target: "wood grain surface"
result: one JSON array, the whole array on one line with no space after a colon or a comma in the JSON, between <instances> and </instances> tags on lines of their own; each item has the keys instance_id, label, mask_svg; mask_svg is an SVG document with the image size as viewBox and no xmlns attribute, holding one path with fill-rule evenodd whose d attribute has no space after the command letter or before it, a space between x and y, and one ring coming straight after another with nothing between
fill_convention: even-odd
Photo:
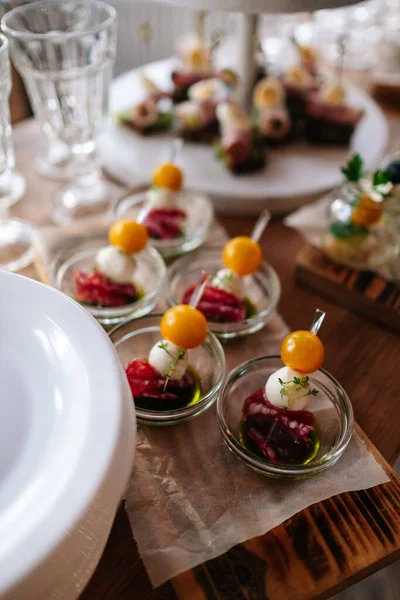
<instances>
[{"instance_id":1,"label":"wood grain surface","mask_svg":"<svg viewBox=\"0 0 400 600\"><path fill-rule=\"evenodd\" d=\"M400 334L400 287L371 271L361 271L336 264L329 259L323 251L306 243L296 256L296 269L295 274L297 282L325 296L330 300Z\"/></svg>"},{"instance_id":2,"label":"wood grain surface","mask_svg":"<svg viewBox=\"0 0 400 600\"><path fill-rule=\"evenodd\" d=\"M134 542L126 515L122 508L118 513L105 552L91 581L82 595L83 600L129 600L136 598L155 600L257 600L326 598L397 558L400 552L400 479L385 465L393 481L372 490L341 495L307 509L265 535L235 547L224 555L174 579L156 590L152 589ZM277 270L282 282L281 314L292 328L301 328L310 321L316 306L328 312L322 335L326 350L326 368L340 380L352 399L356 418L369 437L387 460L393 461L400 451L400 422L396 415L400 375L397 365L399 342L398 336L356 316L345 309L297 286L294 279L295 255L304 243L297 233L284 227L280 219L272 221L262 239L264 256ZM42 225L48 223L51 195L60 185L37 176L33 167L34 156L40 146L41 137L36 125L27 120L15 129L15 143L18 167L27 177L28 190L24 199L13 208L12 213ZM254 218L221 218L230 236L251 233ZM31 268L24 273L35 276ZM395 119L395 126L399 125L400 119Z\"/></svg>"}]
</instances>

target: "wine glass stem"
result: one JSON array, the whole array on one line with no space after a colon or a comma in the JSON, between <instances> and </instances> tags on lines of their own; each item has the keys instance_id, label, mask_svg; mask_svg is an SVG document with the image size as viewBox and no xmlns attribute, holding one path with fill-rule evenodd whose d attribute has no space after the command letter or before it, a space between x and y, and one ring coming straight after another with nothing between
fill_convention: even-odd
<instances>
[{"instance_id":1,"label":"wine glass stem","mask_svg":"<svg viewBox=\"0 0 400 600\"><path fill-rule=\"evenodd\" d=\"M74 165L74 171L75 175L74 179L74 183L77 187L85 189L98 182L101 175L101 170L98 164L95 145L95 141L89 141L85 143L75 144L71 146L71 154Z\"/></svg>"}]
</instances>

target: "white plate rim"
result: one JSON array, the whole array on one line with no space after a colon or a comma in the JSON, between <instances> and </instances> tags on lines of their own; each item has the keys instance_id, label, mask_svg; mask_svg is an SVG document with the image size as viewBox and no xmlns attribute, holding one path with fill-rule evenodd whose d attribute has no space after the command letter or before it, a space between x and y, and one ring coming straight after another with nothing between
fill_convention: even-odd
<instances>
[{"instance_id":1,"label":"white plate rim","mask_svg":"<svg viewBox=\"0 0 400 600\"><path fill-rule=\"evenodd\" d=\"M127 382L121 375L121 366L112 344L106 333L97 323L79 304L57 290L46 285L19 275L0 271L0 282L3 290L29 289L30 297L44 295L48 297L53 296L51 300L67 307L74 317L74 326L79 327L83 342L79 353L90 351L101 375L106 369L107 377L100 377L98 381L92 382L93 390L91 396L96 397L96 403L102 404L103 408L109 408L107 422L105 427L94 411L85 442L85 450L101 438L101 445L97 443L96 462L91 453L83 453L70 476L64 483L59 497L52 498L45 516L36 521L31 518L35 511L26 511L23 522L18 521L18 527L25 530L12 539L13 544L10 550L3 556L0 580L0 594L5 593L31 572L47 558L71 531L100 489L118 447L121 431L126 425L126 406L122 403L131 396L127 392ZM133 402L130 415L134 429L134 410ZM7 542L7 533L14 533L6 529L1 540Z\"/></svg>"}]
</instances>

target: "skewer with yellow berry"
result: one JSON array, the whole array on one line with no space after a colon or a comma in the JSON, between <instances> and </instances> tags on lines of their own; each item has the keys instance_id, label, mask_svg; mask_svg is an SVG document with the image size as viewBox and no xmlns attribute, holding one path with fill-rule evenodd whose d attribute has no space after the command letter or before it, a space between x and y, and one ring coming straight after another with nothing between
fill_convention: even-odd
<instances>
[{"instance_id":1,"label":"skewer with yellow berry","mask_svg":"<svg viewBox=\"0 0 400 600\"><path fill-rule=\"evenodd\" d=\"M221 256L224 266L210 277L210 282L205 288L199 302L198 307L211 322L240 322L255 315L256 309L250 298L246 297L244 277L254 274L260 267L262 260L262 251L258 242L270 219L270 213L264 210L255 226L251 237L241 236L233 238L225 244ZM194 284L185 291L182 301L187 304L193 292Z\"/></svg>"},{"instance_id":2,"label":"skewer with yellow berry","mask_svg":"<svg viewBox=\"0 0 400 600\"><path fill-rule=\"evenodd\" d=\"M323 364L325 352L323 344L317 334L325 317L325 313L317 308L310 330L301 330L290 333L283 341L281 347L281 359L284 365L269 376L264 386L246 398L244 403L239 435L240 441L245 447L275 463L296 463L305 464L315 456L319 447L319 434L316 416L310 409L313 405L314 399L318 404L320 390L314 386L312 374L319 370Z\"/></svg>"},{"instance_id":3,"label":"skewer with yellow berry","mask_svg":"<svg viewBox=\"0 0 400 600\"><path fill-rule=\"evenodd\" d=\"M172 240L183 236L187 213L182 207L181 199L184 177L182 170L173 162L167 162L159 165L154 171L152 181L152 186L147 193L146 213L143 223L147 228L152 239L165 240Z\"/></svg>"},{"instance_id":4,"label":"skewer with yellow berry","mask_svg":"<svg viewBox=\"0 0 400 600\"><path fill-rule=\"evenodd\" d=\"M161 339L151 348L147 359L135 359L129 363L126 369L126 373L135 402L139 407L152 409L169 410L178 408L188 405L201 396L201 388L199 376L190 365L190 351L202 345L207 335L208 327L205 317L196 307L205 285L204 281L200 281L196 287L189 305L179 305L167 310L161 319L160 326Z\"/></svg>"},{"instance_id":5,"label":"skewer with yellow berry","mask_svg":"<svg viewBox=\"0 0 400 600\"><path fill-rule=\"evenodd\" d=\"M135 284L136 260L135 256L146 248L148 237L148 233L145 226L134 221L122 220L113 224L109 232L110 245L100 248L97 253L93 270L89 273L76 269L72 272L72 278L76 287L76 299L80 302L99 307L116 307L133 303L140 299L143 294L139 286Z\"/></svg>"}]
</instances>

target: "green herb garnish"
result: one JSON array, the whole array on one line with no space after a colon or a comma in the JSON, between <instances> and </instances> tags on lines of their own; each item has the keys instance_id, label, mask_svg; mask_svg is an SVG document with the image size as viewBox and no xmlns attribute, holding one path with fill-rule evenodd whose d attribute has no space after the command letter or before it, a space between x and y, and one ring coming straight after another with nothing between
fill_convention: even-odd
<instances>
[{"instance_id":1,"label":"green herb garnish","mask_svg":"<svg viewBox=\"0 0 400 600\"><path fill-rule=\"evenodd\" d=\"M280 393L282 399L287 392L287 388L291 385L296 385L295 391L298 392L309 387L309 380L308 376L301 378L296 376L291 380L285 382L280 378L277 378L281 386ZM311 395L315 396L320 392L315 388L309 390L307 395Z\"/></svg>"},{"instance_id":2,"label":"green herb garnish","mask_svg":"<svg viewBox=\"0 0 400 600\"><path fill-rule=\"evenodd\" d=\"M185 354L185 350L180 346L178 348L178 352L176 357L174 357L169 350L165 342L160 342L157 347L162 349L170 356L172 360L167 371L162 375L166 379L164 389L166 388L168 381L171 376L173 371L180 360L184 358Z\"/></svg>"},{"instance_id":3,"label":"green herb garnish","mask_svg":"<svg viewBox=\"0 0 400 600\"><path fill-rule=\"evenodd\" d=\"M253 317L257 315L257 310L255 306L249 298L245 297L243 300L246 310L246 319L254 318Z\"/></svg>"},{"instance_id":4,"label":"green herb garnish","mask_svg":"<svg viewBox=\"0 0 400 600\"><path fill-rule=\"evenodd\" d=\"M219 160L223 159L224 155L224 150L221 141L217 141L214 145L214 151L217 159Z\"/></svg>"},{"instance_id":5,"label":"green herb garnish","mask_svg":"<svg viewBox=\"0 0 400 600\"><path fill-rule=\"evenodd\" d=\"M374 172L372 179L372 186L375 187L382 185L384 185L390 182L390 174L386 171L378 170Z\"/></svg>"},{"instance_id":6,"label":"green herb garnish","mask_svg":"<svg viewBox=\"0 0 400 600\"><path fill-rule=\"evenodd\" d=\"M172 125L174 118L173 114L169 112L162 112L160 113L159 113L156 121L153 127L157 129L166 129L170 127Z\"/></svg>"},{"instance_id":7,"label":"green herb garnish","mask_svg":"<svg viewBox=\"0 0 400 600\"><path fill-rule=\"evenodd\" d=\"M341 168L341 171L349 182L359 182L363 175L363 160L360 154L357 153L349 160L346 166Z\"/></svg>"},{"instance_id":8,"label":"green herb garnish","mask_svg":"<svg viewBox=\"0 0 400 600\"><path fill-rule=\"evenodd\" d=\"M345 240L352 237L359 236L366 236L368 233L368 229L364 227L350 221L348 222L343 222L339 221L331 224L329 230L332 235L336 238L341 240Z\"/></svg>"}]
</instances>

